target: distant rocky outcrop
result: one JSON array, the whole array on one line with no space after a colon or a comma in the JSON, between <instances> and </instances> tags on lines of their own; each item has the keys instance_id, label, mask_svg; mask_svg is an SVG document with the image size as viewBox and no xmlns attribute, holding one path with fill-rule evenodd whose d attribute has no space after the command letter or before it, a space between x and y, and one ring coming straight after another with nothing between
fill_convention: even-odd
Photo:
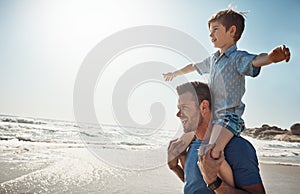
<instances>
[{"instance_id":1,"label":"distant rocky outcrop","mask_svg":"<svg viewBox=\"0 0 300 194\"><path fill-rule=\"evenodd\" d=\"M290 128L293 135L300 135L300 124L298 123L295 124L290 127L292 128Z\"/></svg>"},{"instance_id":2,"label":"distant rocky outcrop","mask_svg":"<svg viewBox=\"0 0 300 194\"><path fill-rule=\"evenodd\" d=\"M265 124L258 128L249 128L245 129L242 133L242 135L246 135L255 138L265 140L275 140L293 142L300 142L300 124L298 123L291 126L290 130L284 129L282 129L276 126L270 126Z\"/></svg>"}]
</instances>

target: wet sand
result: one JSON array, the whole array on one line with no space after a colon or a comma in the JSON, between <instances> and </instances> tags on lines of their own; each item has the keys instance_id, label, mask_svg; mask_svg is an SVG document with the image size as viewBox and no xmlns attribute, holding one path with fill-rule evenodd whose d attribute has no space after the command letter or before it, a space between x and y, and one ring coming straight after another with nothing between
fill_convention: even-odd
<instances>
[{"instance_id":1,"label":"wet sand","mask_svg":"<svg viewBox=\"0 0 300 194\"><path fill-rule=\"evenodd\" d=\"M114 192L123 193L183 193L183 183L176 177L177 176L166 167L156 169L138 172L128 172L120 171L112 174L101 171L102 178L98 179L94 179L93 183L82 185L78 187L72 184L63 186L58 184L57 185L56 189L54 189L52 184L43 185L43 180L32 180L23 185L21 181L16 180L15 184L9 185L4 183L0 193L16 193L25 192L32 193L39 192L50 193L55 192L60 193L60 191L69 192L80 193L84 192L93 193L101 192L106 193L116 193ZM265 188L267 193L272 194L284 193L285 194L294 194L299 193L300 187L299 181L300 179L300 167L268 164L260 164L261 172ZM8 165L2 163L0 169L3 175L7 175L6 180L21 176L27 172L10 171L16 173L8 175L8 173L4 173L2 167L7 169ZM106 186L103 188L103 180ZM8 190L4 189L5 186ZM119 174L120 178L117 178Z\"/></svg>"},{"instance_id":2,"label":"wet sand","mask_svg":"<svg viewBox=\"0 0 300 194\"><path fill-rule=\"evenodd\" d=\"M300 167L296 166L279 165L271 164L260 164L261 174L265 188L267 193L276 194L280 193L289 194L295 194L300 192Z\"/></svg>"},{"instance_id":3,"label":"wet sand","mask_svg":"<svg viewBox=\"0 0 300 194\"><path fill-rule=\"evenodd\" d=\"M59 158L40 162L32 160L25 163L22 160L0 161L0 193L156 193L173 193L183 193L183 184L175 174L165 165L152 169L138 171L134 170L117 169L102 162L89 153L86 149L78 148L62 150ZM278 193L291 194L299 193L300 187L300 167L296 166L292 166L268 164L259 164L263 181L267 193L276 194Z\"/></svg>"}]
</instances>

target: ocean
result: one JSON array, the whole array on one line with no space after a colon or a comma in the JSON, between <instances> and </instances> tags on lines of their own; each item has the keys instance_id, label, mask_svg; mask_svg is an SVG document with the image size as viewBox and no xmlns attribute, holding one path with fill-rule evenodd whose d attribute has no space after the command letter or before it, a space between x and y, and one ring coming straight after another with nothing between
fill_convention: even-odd
<instances>
[{"instance_id":1,"label":"ocean","mask_svg":"<svg viewBox=\"0 0 300 194\"><path fill-rule=\"evenodd\" d=\"M169 169L167 169L166 152L169 141L179 135L177 130L163 129L158 130L148 129L139 129L134 127L105 124L98 125L92 124L78 124L74 122L33 118L26 118L0 114L0 193L132 193L131 188L139 188L136 193L156 193L153 189L154 182L160 193L170 193L170 184L174 188L175 175L168 185L150 177L162 176L161 172L169 173ZM300 143L292 143L279 141L259 140L243 136L253 144L256 149L260 163L282 164L300 166ZM174 190L182 193L182 185L177 185Z\"/></svg>"}]
</instances>

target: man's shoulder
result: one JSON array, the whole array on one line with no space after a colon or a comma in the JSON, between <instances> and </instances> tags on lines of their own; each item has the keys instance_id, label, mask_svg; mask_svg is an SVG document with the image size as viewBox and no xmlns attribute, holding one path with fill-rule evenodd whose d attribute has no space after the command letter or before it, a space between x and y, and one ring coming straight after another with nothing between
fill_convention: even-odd
<instances>
[{"instance_id":1,"label":"man's shoulder","mask_svg":"<svg viewBox=\"0 0 300 194\"><path fill-rule=\"evenodd\" d=\"M243 187L256 184L261 184L261 179L258 166L258 160L255 149L249 141L242 137L233 137L229 143L227 145L224 151L226 160L230 165L234 174L235 184L238 187Z\"/></svg>"},{"instance_id":2,"label":"man's shoulder","mask_svg":"<svg viewBox=\"0 0 300 194\"><path fill-rule=\"evenodd\" d=\"M227 151L232 152L232 151L236 152L243 151L243 152L248 151L255 151L254 147L253 146L249 141L244 138L240 136L234 136L227 145L224 151L226 152Z\"/></svg>"}]
</instances>

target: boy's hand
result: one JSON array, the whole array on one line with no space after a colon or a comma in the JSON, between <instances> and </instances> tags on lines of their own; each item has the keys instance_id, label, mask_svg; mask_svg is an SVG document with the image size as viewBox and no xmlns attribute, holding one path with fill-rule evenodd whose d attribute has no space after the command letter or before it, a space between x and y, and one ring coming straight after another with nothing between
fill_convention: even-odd
<instances>
[{"instance_id":1,"label":"boy's hand","mask_svg":"<svg viewBox=\"0 0 300 194\"><path fill-rule=\"evenodd\" d=\"M290 53L289 48L288 48L284 45L282 45L274 49L270 52L268 54L270 60L274 63L275 63L285 60L287 63L290 59Z\"/></svg>"},{"instance_id":2,"label":"boy's hand","mask_svg":"<svg viewBox=\"0 0 300 194\"><path fill-rule=\"evenodd\" d=\"M169 72L165 74L163 74L163 76L166 82L167 81L172 81L172 79L176 77L176 74L173 72Z\"/></svg>"}]
</instances>

